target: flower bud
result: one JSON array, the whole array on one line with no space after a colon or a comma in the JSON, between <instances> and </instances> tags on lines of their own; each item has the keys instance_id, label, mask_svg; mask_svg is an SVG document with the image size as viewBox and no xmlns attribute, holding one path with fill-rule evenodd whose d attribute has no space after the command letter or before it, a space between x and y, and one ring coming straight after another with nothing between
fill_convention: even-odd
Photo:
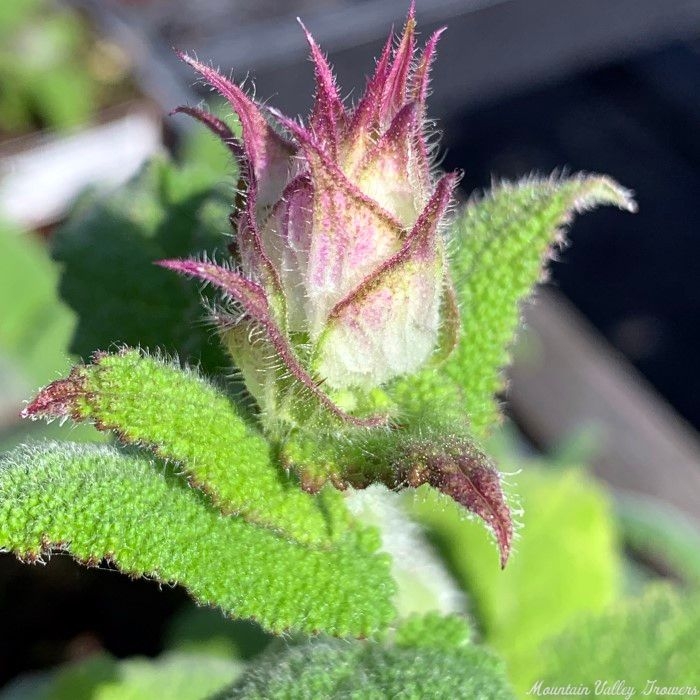
<instances>
[{"instance_id":1,"label":"flower bud","mask_svg":"<svg viewBox=\"0 0 700 700\"><path fill-rule=\"evenodd\" d=\"M425 114L430 67L441 30L430 37L421 53L416 56L414 11L412 7L398 45L390 35L361 100L350 110L341 100L331 69L316 43L304 27L315 69L316 88L313 109L305 125L256 104L241 89L210 68L185 55L180 56L228 100L240 119L243 140L237 140L225 124L200 109L180 108L204 122L228 144L241 166L244 202L236 217L235 263L226 266L193 260L163 261L163 265L214 284L238 304L242 312L233 324L226 322L228 346L250 389L264 408L271 410L270 387L280 367L336 414L344 415L329 396L337 389L364 393L397 377L417 371L431 358L440 342L450 344L441 331L442 316L456 313L447 272L442 232L456 182L455 174L437 175L432 166Z\"/></svg>"}]
</instances>

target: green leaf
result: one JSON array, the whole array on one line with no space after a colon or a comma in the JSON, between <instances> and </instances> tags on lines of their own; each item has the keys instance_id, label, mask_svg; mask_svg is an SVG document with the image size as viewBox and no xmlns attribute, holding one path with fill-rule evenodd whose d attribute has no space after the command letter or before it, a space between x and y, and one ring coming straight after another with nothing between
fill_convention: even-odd
<instances>
[{"instance_id":1,"label":"green leaf","mask_svg":"<svg viewBox=\"0 0 700 700\"><path fill-rule=\"evenodd\" d=\"M412 382L416 382L422 394L437 396L429 405L435 407L448 406L452 414L458 409L468 415L472 431L478 436L486 434L498 422L499 410L494 396L503 389L502 368L509 362L511 345L518 328L522 303L542 278L553 247L561 243L565 229L575 214L603 204L612 204L630 211L637 210L630 194L609 178L592 175L581 175L567 179L529 179L517 184L501 184L481 199L472 200L456 223L453 235L452 271L462 320L460 339L453 353L438 371L428 370L416 380L406 380L396 391L401 395L412 394ZM409 400L407 411L411 414L416 409ZM454 383L460 393L455 395Z\"/></svg>"},{"instance_id":2,"label":"green leaf","mask_svg":"<svg viewBox=\"0 0 700 700\"><path fill-rule=\"evenodd\" d=\"M285 466L298 472L305 489L312 491L321 488L327 478L338 488L354 487L359 489L355 496L361 501L365 496L371 501L380 491L370 492L369 486L380 482L394 490L427 484L452 498L466 510L480 517L496 536L502 567L507 563L513 538L513 525L511 515L501 487L501 478L492 461L472 439L448 432L414 431L390 430L348 431L343 435L318 435L314 437L304 433L292 434L280 449L280 460ZM380 513L383 509L379 499L375 510ZM403 530L398 522L395 529ZM416 579L411 572L409 578Z\"/></svg>"},{"instance_id":3,"label":"green leaf","mask_svg":"<svg viewBox=\"0 0 700 700\"><path fill-rule=\"evenodd\" d=\"M652 697L660 695L696 695L700 689L700 598L699 594L683 595L666 587L654 587L641 598L619 604L605 613L580 619L565 632L543 645L539 655L541 668L537 680L542 682L542 687L573 685L589 688L589 694L593 696L596 683L611 686L620 681L640 695L646 691ZM664 687L686 688L685 692L663 692ZM655 688L648 685L652 680L656 684Z\"/></svg>"},{"instance_id":4,"label":"green leaf","mask_svg":"<svg viewBox=\"0 0 700 700\"><path fill-rule=\"evenodd\" d=\"M321 640L290 648L284 655L269 655L245 673L229 692L221 693L220 700L287 700L309 698L341 698L363 700L384 700L388 698L478 698L483 700L512 699L513 695L505 676L502 662L486 649L465 642L458 646L383 646L375 642L338 643L334 641Z\"/></svg>"},{"instance_id":5,"label":"green leaf","mask_svg":"<svg viewBox=\"0 0 700 700\"><path fill-rule=\"evenodd\" d=\"M491 542L479 524L465 519L462 511L446 498L434 491L420 490L407 502L410 510L427 529L471 599L478 622L487 642L504 656L508 664L510 677L519 688L529 687L540 641L563 628L573 617L587 611L601 611L615 598L621 577L610 506L601 489L579 469L552 470L530 467L506 479L512 483L512 491L518 493L522 508L521 533L508 566L501 572L494 560Z\"/></svg>"},{"instance_id":6,"label":"green leaf","mask_svg":"<svg viewBox=\"0 0 700 700\"><path fill-rule=\"evenodd\" d=\"M273 464L270 446L261 433L247 422L235 405L224 394L194 372L132 350L125 350L115 355L96 355L93 364L77 366L67 379L54 382L43 389L23 413L28 416L63 417L68 416L77 421L89 421L102 430L113 430L124 444L148 446L159 457L177 463L186 473L191 483L206 492L222 512L239 514L247 520L279 531L302 542L321 544L329 542L331 535L326 509L332 496L331 490L317 498L301 490L295 481ZM334 504L339 505L342 496L335 494Z\"/></svg>"},{"instance_id":7,"label":"green leaf","mask_svg":"<svg viewBox=\"0 0 700 700\"><path fill-rule=\"evenodd\" d=\"M220 607L227 615L254 619L266 630L276 633L291 629L312 633L321 630L336 636L370 636L387 625L395 614L390 600L394 593L388 558L378 553L379 539L377 531L357 526L344 534L332 547L321 549L303 547L234 516L225 517L172 471L137 455L127 456L105 446L80 446L50 442L44 446L22 448L0 459L0 547L31 561L53 550L67 551L78 560L93 564L107 558L126 573L184 585L199 603Z\"/></svg>"},{"instance_id":8,"label":"green leaf","mask_svg":"<svg viewBox=\"0 0 700 700\"><path fill-rule=\"evenodd\" d=\"M71 351L84 358L97 349L106 350L115 343L164 349L201 366L206 373L218 373L230 364L211 328L204 322L200 294L192 284L153 264L156 260L173 257L186 257L204 250L221 252L227 244L225 234L232 196L215 185L211 170L204 167L176 168L163 157L151 162L139 176L107 198L87 196L79 204L67 224L55 233L54 257L65 266L60 287L61 296L77 313L78 323L71 347Z\"/></svg>"},{"instance_id":9,"label":"green leaf","mask_svg":"<svg viewBox=\"0 0 700 700\"><path fill-rule=\"evenodd\" d=\"M152 700L156 698L163 700L201 700L229 685L241 672L242 666L239 662L193 653L165 653L157 659L133 658L120 661L105 655L95 656L79 663L68 665L40 676L21 679L0 693L0 699L45 700L75 700L80 697L92 700Z\"/></svg>"}]
</instances>

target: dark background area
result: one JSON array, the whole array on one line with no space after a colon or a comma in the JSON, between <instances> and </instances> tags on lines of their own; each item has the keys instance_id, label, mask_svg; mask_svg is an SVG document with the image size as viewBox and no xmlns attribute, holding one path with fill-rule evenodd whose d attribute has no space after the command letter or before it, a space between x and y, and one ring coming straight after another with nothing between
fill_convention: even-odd
<instances>
[{"instance_id":1,"label":"dark background area","mask_svg":"<svg viewBox=\"0 0 700 700\"><path fill-rule=\"evenodd\" d=\"M436 66L434 110L443 133L444 167L464 169L463 194L490 186L492 178L518 178L533 172L549 174L557 168L608 173L635 192L641 209L635 217L607 209L582 218L572 230L570 247L553 270L553 280L613 345L626 355L689 422L700 428L700 377L694 366L700 332L700 287L698 277L700 206L700 9L697 2L519 2L418 2L418 22L424 38L434 25L450 25ZM290 18L299 13L337 64L341 85L358 90L390 22L400 23L407 2L342 2L238 3L241 20L237 21L232 2L86 2L73 2L87 12L97 27L123 43L134 57L141 86L166 110L182 102L197 103L191 76L170 57L168 46L174 43L235 72L240 81L249 69L257 81L257 95L288 111L302 111L311 87L311 68L304 57L303 36ZM102 647L119 656L158 653L167 620L187 599L184 593L146 581L131 581L108 570L86 570L60 555L45 567L27 567L4 556L0 561L0 602L3 634L0 639L0 684L22 671L48 666ZM184 120L178 120L173 129L184 128Z\"/></svg>"}]
</instances>

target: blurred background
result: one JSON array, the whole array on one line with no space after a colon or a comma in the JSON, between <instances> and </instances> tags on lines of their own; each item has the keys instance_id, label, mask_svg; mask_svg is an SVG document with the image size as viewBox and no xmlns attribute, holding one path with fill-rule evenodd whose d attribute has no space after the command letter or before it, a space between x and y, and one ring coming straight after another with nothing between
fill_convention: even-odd
<instances>
[{"instance_id":1,"label":"blurred background","mask_svg":"<svg viewBox=\"0 0 700 700\"><path fill-rule=\"evenodd\" d=\"M537 305L525 309L526 329L519 340L509 393L510 428L521 450L571 455L589 461L598 476L612 487L622 514L630 503L645 504L683 528L695 529L700 519L700 374L695 366L700 339L700 4L695 0L417 0L417 16L422 37L446 23L434 72L430 112L443 132L443 167L463 169L462 196L487 187L495 179L584 170L609 174L635 192L641 210L634 217L609 209L585 216L571 230L570 241ZM25 436L16 419L22 400L64 368L71 325L43 300L52 293L59 272L40 252L85 187L111 189L133 176L150 156L165 149L182 154L201 136L194 121L166 115L175 107L211 97L171 52L174 45L224 69L287 114L306 114L314 82L304 37L294 18L299 15L329 56L349 101L361 92L390 25L402 26L407 0L3 0L0 7L0 450ZM168 617L184 604L185 594L103 571L83 571L63 557L51 562L51 577L0 554L0 610L4 631L0 643L0 685L19 672L105 648L118 655L158 652ZM646 549L643 536L625 542L635 561L662 576L678 575L659 552Z\"/></svg>"}]
</instances>

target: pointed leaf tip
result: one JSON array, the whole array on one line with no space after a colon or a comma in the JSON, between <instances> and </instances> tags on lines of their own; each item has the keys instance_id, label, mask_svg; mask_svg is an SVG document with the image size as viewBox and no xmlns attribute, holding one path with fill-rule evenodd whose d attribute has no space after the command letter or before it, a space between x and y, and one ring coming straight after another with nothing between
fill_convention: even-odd
<instances>
[{"instance_id":1,"label":"pointed leaf tip","mask_svg":"<svg viewBox=\"0 0 700 700\"><path fill-rule=\"evenodd\" d=\"M390 121L406 100L407 87L415 51L415 16L409 11L400 43L393 55L393 60L384 88L380 110L380 118L385 123Z\"/></svg>"},{"instance_id":2,"label":"pointed leaf tip","mask_svg":"<svg viewBox=\"0 0 700 700\"><path fill-rule=\"evenodd\" d=\"M447 27L441 27L432 34L427 41L424 48L413 76L413 99L417 100L423 106L427 98L430 80L430 71L435 55L438 42L443 33L446 31Z\"/></svg>"},{"instance_id":3,"label":"pointed leaf tip","mask_svg":"<svg viewBox=\"0 0 700 700\"><path fill-rule=\"evenodd\" d=\"M579 214L604 204L612 205L634 214L639 210L632 191L622 186L610 177L593 175L582 175L579 179L580 186L576 192L572 208Z\"/></svg>"},{"instance_id":4,"label":"pointed leaf tip","mask_svg":"<svg viewBox=\"0 0 700 700\"><path fill-rule=\"evenodd\" d=\"M511 513L502 489L500 475L489 459L472 444L459 440L451 444L448 439L446 448L431 444L415 446L408 451L406 463L411 465L405 479L409 485L415 487L426 483L448 496L483 520L494 533L499 550L501 568L505 568L511 551L513 536L513 526Z\"/></svg>"},{"instance_id":5,"label":"pointed leaf tip","mask_svg":"<svg viewBox=\"0 0 700 700\"><path fill-rule=\"evenodd\" d=\"M409 21L415 21L416 7L416 5L415 0L411 0L407 16L407 24L408 22Z\"/></svg>"},{"instance_id":6,"label":"pointed leaf tip","mask_svg":"<svg viewBox=\"0 0 700 700\"><path fill-rule=\"evenodd\" d=\"M40 390L36 397L21 411L20 417L34 419L44 418L49 419L71 417L75 412L77 403L85 393L85 378L78 368L74 368L66 379L56 380Z\"/></svg>"},{"instance_id":7,"label":"pointed leaf tip","mask_svg":"<svg viewBox=\"0 0 700 700\"><path fill-rule=\"evenodd\" d=\"M170 111L169 116L180 114L185 114L192 117L204 125L222 141L232 153L239 162L245 157L244 149L241 143L227 124L210 112L200 108L185 106L180 106Z\"/></svg>"},{"instance_id":8,"label":"pointed leaf tip","mask_svg":"<svg viewBox=\"0 0 700 700\"><path fill-rule=\"evenodd\" d=\"M311 34L302 21L298 19L309 46L314 69L316 85L314 104L310 119L310 127L318 139L327 144L330 149L335 153L340 136L345 129L346 116L344 107L338 91L333 73L330 64Z\"/></svg>"}]
</instances>

